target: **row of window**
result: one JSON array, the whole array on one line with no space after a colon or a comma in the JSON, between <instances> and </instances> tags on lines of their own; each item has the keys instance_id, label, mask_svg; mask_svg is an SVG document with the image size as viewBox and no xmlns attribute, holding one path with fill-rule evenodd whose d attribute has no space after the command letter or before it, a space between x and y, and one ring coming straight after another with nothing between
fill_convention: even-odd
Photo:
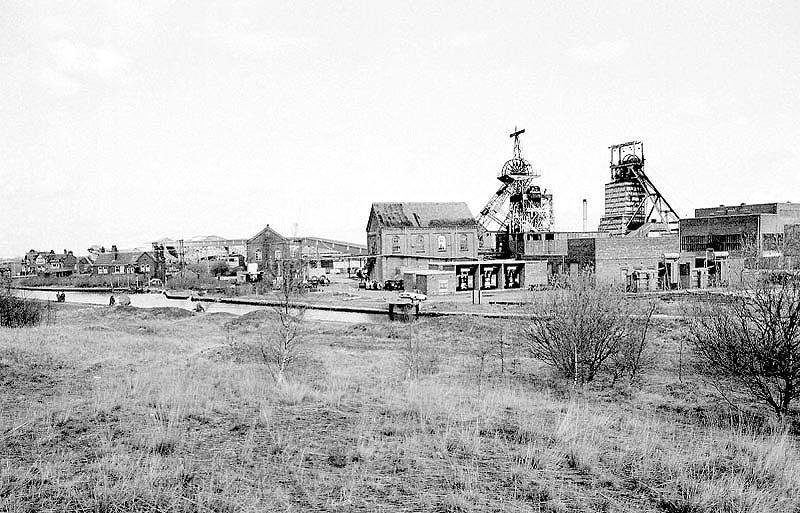
<instances>
[{"instance_id":1,"label":"row of window","mask_svg":"<svg viewBox=\"0 0 800 513\"><path fill-rule=\"evenodd\" d=\"M255 252L255 261L260 263L263 259L263 253L261 248L257 248ZM274 251L274 260L282 260L282 251L279 249ZM298 250L298 248L291 248L291 254L292 258L296 258Z\"/></svg>"},{"instance_id":2,"label":"row of window","mask_svg":"<svg viewBox=\"0 0 800 513\"><path fill-rule=\"evenodd\" d=\"M697 252L709 249L716 251L735 251L740 249L742 244L742 238L740 234L733 234L729 235L709 235L687 236L681 237L681 251Z\"/></svg>"},{"instance_id":3,"label":"row of window","mask_svg":"<svg viewBox=\"0 0 800 513\"><path fill-rule=\"evenodd\" d=\"M411 240L411 246L414 248L416 252L425 252L425 239L423 235L416 235ZM468 234L458 234L459 248L460 251L468 251L469 247L469 239ZM447 249L447 238L443 235L439 235L437 238L437 252L445 252ZM401 253L401 242L399 234L392 236L392 253Z\"/></svg>"},{"instance_id":4,"label":"row of window","mask_svg":"<svg viewBox=\"0 0 800 513\"><path fill-rule=\"evenodd\" d=\"M151 264L145 264L141 266L136 268L131 266L126 268L127 267L123 265L107 266L98 266L97 271L98 274L107 274L111 273L116 274L124 274L127 272L128 274L141 273L149 273L151 270Z\"/></svg>"},{"instance_id":5,"label":"row of window","mask_svg":"<svg viewBox=\"0 0 800 513\"><path fill-rule=\"evenodd\" d=\"M709 249L716 251L736 251L741 250L744 243L744 238L742 234L729 234L723 235L707 234L709 235L685 236L681 237L681 251L696 252L705 251Z\"/></svg>"}]
</instances>

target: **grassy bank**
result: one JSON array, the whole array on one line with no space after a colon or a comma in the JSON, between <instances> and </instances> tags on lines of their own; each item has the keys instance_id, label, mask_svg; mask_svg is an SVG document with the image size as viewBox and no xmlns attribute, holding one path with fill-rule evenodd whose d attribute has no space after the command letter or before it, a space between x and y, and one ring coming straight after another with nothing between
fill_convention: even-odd
<instances>
[{"instance_id":1,"label":"grassy bank","mask_svg":"<svg viewBox=\"0 0 800 513\"><path fill-rule=\"evenodd\" d=\"M733 413L681 365L679 378L681 325L660 323L653 332L655 366L646 374L642 388L588 389L574 392L542 366L520 355L505 355L502 373L498 358L488 358L478 380L479 360L465 351L465 341L479 333L457 319L430 319L412 326L307 324L307 352L288 385L273 385L262 365L231 348L271 330L270 321L255 313L238 319L224 314L195 314L175 309L71 308L59 312L55 326L0 331L0 511L541 511L792 512L800 509L800 460L794 435L765 419ZM407 374L407 340L417 340L421 375L412 379ZM496 324L513 335L514 325Z\"/></svg>"}]
</instances>

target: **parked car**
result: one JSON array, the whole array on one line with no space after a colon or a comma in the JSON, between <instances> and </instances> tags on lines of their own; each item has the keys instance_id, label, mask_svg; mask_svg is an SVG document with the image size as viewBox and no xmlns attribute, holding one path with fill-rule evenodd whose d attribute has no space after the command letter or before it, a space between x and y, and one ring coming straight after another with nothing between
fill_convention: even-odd
<instances>
[{"instance_id":1,"label":"parked car","mask_svg":"<svg viewBox=\"0 0 800 513\"><path fill-rule=\"evenodd\" d=\"M383 290L404 290L404 285L403 280L385 280Z\"/></svg>"},{"instance_id":2,"label":"parked car","mask_svg":"<svg viewBox=\"0 0 800 513\"><path fill-rule=\"evenodd\" d=\"M315 286L319 285L320 286L326 286L330 284L330 280L325 276L312 276L309 280L308 279L309 283Z\"/></svg>"},{"instance_id":3,"label":"parked car","mask_svg":"<svg viewBox=\"0 0 800 513\"><path fill-rule=\"evenodd\" d=\"M402 292L397 296L401 299L408 299L412 301L425 301L428 297L424 294L412 292Z\"/></svg>"}]
</instances>

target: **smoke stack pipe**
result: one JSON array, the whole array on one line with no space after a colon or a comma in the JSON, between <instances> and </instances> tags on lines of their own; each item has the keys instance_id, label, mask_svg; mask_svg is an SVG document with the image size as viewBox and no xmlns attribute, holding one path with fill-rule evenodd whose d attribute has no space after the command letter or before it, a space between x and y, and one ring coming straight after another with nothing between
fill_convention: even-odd
<instances>
[{"instance_id":1,"label":"smoke stack pipe","mask_svg":"<svg viewBox=\"0 0 800 513\"><path fill-rule=\"evenodd\" d=\"M583 212L583 231L586 232L587 230L587 200L583 198L582 202Z\"/></svg>"}]
</instances>

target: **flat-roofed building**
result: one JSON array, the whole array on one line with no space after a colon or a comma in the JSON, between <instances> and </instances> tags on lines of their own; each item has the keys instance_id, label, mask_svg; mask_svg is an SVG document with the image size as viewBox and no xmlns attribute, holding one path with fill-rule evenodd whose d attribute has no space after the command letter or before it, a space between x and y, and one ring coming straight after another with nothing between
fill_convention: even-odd
<instances>
[{"instance_id":1,"label":"flat-roofed building","mask_svg":"<svg viewBox=\"0 0 800 513\"><path fill-rule=\"evenodd\" d=\"M784 256L784 248L793 243L785 237L794 233L794 226L800 224L800 204L788 202L782 203L742 204L735 206L724 206L696 209L694 218L680 219L680 272L681 282L691 287L696 280L701 284L704 280L711 285L724 285L735 277L736 270L744 268L746 259L780 258Z\"/></svg>"}]
</instances>

